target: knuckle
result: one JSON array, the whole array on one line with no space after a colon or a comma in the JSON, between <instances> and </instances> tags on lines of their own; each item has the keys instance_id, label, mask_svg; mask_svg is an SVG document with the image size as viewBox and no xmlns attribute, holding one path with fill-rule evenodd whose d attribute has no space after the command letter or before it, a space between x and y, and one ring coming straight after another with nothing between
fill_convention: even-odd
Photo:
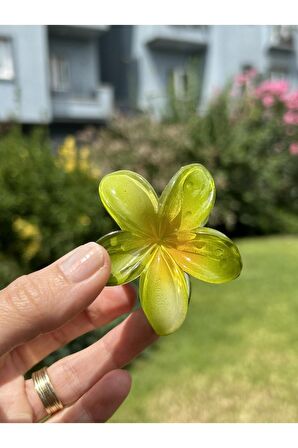
<instances>
[{"instance_id":1,"label":"knuckle","mask_svg":"<svg viewBox=\"0 0 298 448\"><path fill-rule=\"evenodd\" d=\"M68 395L66 399L67 405L72 403L76 401L81 395L82 391L82 386L79 375L71 361L67 362L67 360L62 360L60 367L61 368L60 377L63 378L63 384L69 388Z\"/></svg>"},{"instance_id":2,"label":"knuckle","mask_svg":"<svg viewBox=\"0 0 298 448\"><path fill-rule=\"evenodd\" d=\"M103 315L98 312L98 310L94 310L93 307L89 307L84 310L84 314L89 328L93 329L97 328L97 327L102 319Z\"/></svg>"},{"instance_id":3,"label":"knuckle","mask_svg":"<svg viewBox=\"0 0 298 448\"><path fill-rule=\"evenodd\" d=\"M110 366L111 370L117 369L121 367L122 365L117 353L117 350L113 349L113 348L108 341L108 337L104 337L100 340L100 344L102 349L105 353L106 356L109 361Z\"/></svg>"},{"instance_id":4,"label":"knuckle","mask_svg":"<svg viewBox=\"0 0 298 448\"><path fill-rule=\"evenodd\" d=\"M82 422L91 423L95 423L98 421L96 421L92 412L89 408L88 405L83 402L83 400L80 401L78 408L78 412L79 416L78 421Z\"/></svg>"},{"instance_id":5,"label":"knuckle","mask_svg":"<svg viewBox=\"0 0 298 448\"><path fill-rule=\"evenodd\" d=\"M38 317L41 313L40 300L41 293L40 286L33 278L31 275L24 275L15 280L6 290L7 304L13 308L17 316L24 318L28 317L33 315Z\"/></svg>"},{"instance_id":6,"label":"knuckle","mask_svg":"<svg viewBox=\"0 0 298 448\"><path fill-rule=\"evenodd\" d=\"M56 329L49 334L49 336L54 342L57 347L63 347L69 340L69 336L68 334L63 327L59 327L61 328Z\"/></svg>"},{"instance_id":7,"label":"knuckle","mask_svg":"<svg viewBox=\"0 0 298 448\"><path fill-rule=\"evenodd\" d=\"M52 314L50 312L53 306L53 299L57 294L57 292L61 293L65 284L63 277L50 272L46 275L42 275L35 273L19 277L6 288L2 293L7 310L11 310L14 317L23 320L34 319L41 324Z\"/></svg>"}]
</instances>

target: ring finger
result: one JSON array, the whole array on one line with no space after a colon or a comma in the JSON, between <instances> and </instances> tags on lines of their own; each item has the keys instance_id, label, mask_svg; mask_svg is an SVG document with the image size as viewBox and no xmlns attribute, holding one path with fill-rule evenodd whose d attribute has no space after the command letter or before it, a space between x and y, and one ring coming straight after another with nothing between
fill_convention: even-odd
<instances>
[{"instance_id":1,"label":"ring finger","mask_svg":"<svg viewBox=\"0 0 298 448\"><path fill-rule=\"evenodd\" d=\"M90 389L108 372L115 369L118 369L127 364L147 346L158 338L147 321L142 311L138 310L130 315L126 320L112 330L96 343L78 353L66 357L49 367L48 373L57 395L65 406L71 405L78 400ZM32 408L35 422L47 416L45 410L34 388L32 380L26 380L26 387L27 395Z\"/></svg>"},{"instance_id":2,"label":"ring finger","mask_svg":"<svg viewBox=\"0 0 298 448\"><path fill-rule=\"evenodd\" d=\"M131 381L129 373L123 370L115 370L108 373L89 390L73 405L56 414L46 422L55 423L99 423L107 421L119 407L125 399L130 391Z\"/></svg>"}]
</instances>

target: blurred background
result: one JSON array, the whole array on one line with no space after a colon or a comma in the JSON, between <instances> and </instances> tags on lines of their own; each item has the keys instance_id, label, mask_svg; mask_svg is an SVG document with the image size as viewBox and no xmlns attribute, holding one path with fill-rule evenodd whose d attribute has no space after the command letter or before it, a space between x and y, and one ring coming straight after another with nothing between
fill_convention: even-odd
<instances>
[{"instance_id":1,"label":"blurred background","mask_svg":"<svg viewBox=\"0 0 298 448\"><path fill-rule=\"evenodd\" d=\"M208 224L236 240L243 258L244 267L240 278L229 284L219 286L193 281L192 297L186 322L176 334L161 339L128 367L133 375L133 387L130 396L111 421L118 422L293 422L298 420L297 344L298 280L298 36L297 26L234 26L180 25L148 26L0 26L0 287L4 287L17 276L41 268L78 245L94 240L116 228L98 200L98 184L102 176L117 169L130 169L144 175L160 193L173 174L183 165L195 162L203 163L214 176L217 189L217 201ZM99 338L117 322L83 336L45 359L42 364L47 366L61 357L85 347Z\"/></svg>"}]
</instances>

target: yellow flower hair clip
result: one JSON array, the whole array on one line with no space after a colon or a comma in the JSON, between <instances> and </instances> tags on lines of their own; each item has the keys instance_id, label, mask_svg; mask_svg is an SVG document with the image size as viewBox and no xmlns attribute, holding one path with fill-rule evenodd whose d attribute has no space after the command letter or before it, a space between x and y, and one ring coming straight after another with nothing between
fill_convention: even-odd
<instances>
[{"instance_id":1,"label":"yellow flower hair clip","mask_svg":"<svg viewBox=\"0 0 298 448\"><path fill-rule=\"evenodd\" d=\"M109 252L111 263L111 274L108 285L118 285L130 282L140 276L139 291L141 305L148 320L157 334L164 335L172 333L179 328L185 319L188 307L190 291L188 274L209 283L223 283L235 279L240 273L242 266L241 257L237 247L228 237L218 231L204 227L215 202L215 186L212 176L206 168L199 164L192 164L183 167L174 175L159 198L151 185L141 175L124 169L107 175L100 181L99 192L102 203L121 229L106 235L97 241Z\"/></svg>"}]
</instances>

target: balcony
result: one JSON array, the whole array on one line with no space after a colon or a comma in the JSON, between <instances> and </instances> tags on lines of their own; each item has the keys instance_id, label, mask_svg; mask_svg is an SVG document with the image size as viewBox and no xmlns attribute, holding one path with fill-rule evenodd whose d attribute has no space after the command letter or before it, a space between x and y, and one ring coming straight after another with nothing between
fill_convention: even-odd
<instances>
[{"instance_id":1,"label":"balcony","mask_svg":"<svg viewBox=\"0 0 298 448\"><path fill-rule=\"evenodd\" d=\"M146 43L150 48L160 50L166 50L191 53L194 53L205 49L208 43L208 26L202 25L171 25L159 26L146 26Z\"/></svg>"},{"instance_id":2,"label":"balcony","mask_svg":"<svg viewBox=\"0 0 298 448\"><path fill-rule=\"evenodd\" d=\"M105 121L111 118L113 113L113 89L109 86L102 86L96 90L93 97L77 97L73 94L68 96L62 95L53 95L52 100L53 119L57 122L82 122L87 121L98 122Z\"/></svg>"},{"instance_id":3,"label":"balcony","mask_svg":"<svg viewBox=\"0 0 298 448\"><path fill-rule=\"evenodd\" d=\"M99 35L108 30L111 26L103 25L48 25L49 34L54 36L73 37L90 37L94 36L95 37Z\"/></svg>"},{"instance_id":4,"label":"balcony","mask_svg":"<svg viewBox=\"0 0 298 448\"><path fill-rule=\"evenodd\" d=\"M295 43L294 34L296 27L288 25L275 25L270 28L269 45L269 51L274 52L278 52L293 53L295 50Z\"/></svg>"}]
</instances>

